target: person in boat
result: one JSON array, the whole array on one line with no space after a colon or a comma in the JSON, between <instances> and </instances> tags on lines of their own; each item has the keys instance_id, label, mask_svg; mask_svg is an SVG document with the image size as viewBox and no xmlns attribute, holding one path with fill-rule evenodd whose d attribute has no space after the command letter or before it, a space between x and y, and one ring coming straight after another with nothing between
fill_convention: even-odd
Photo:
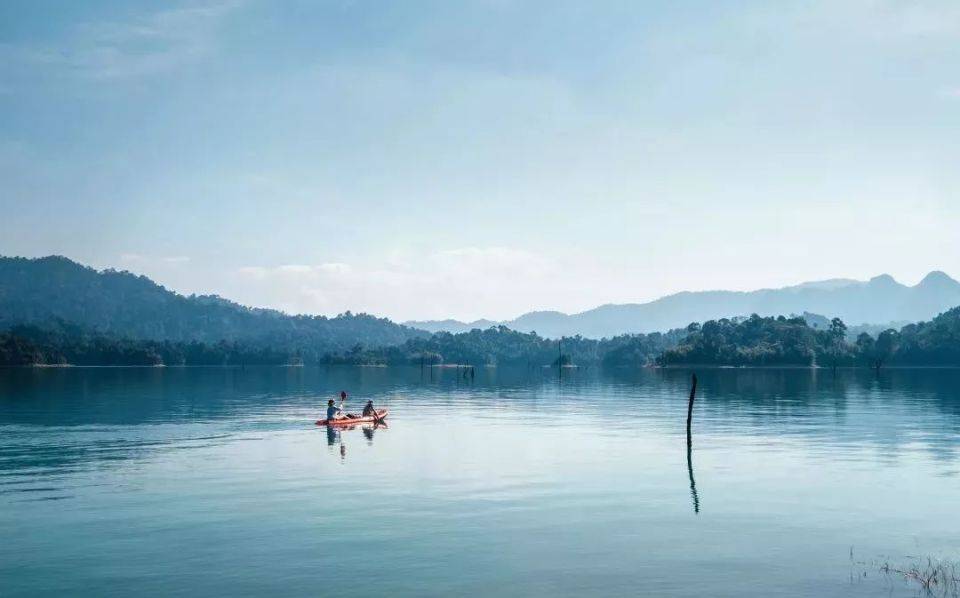
<instances>
[{"instance_id":1,"label":"person in boat","mask_svg":"<svg viewBox=\"0 0 960 598\"><path fill-rule=\"evenodd\" d=\"M354 413L346 413L342 415L347 419L357 419L361 417ZM340 401L341 409L348 395L345 391L341 391L340 395L341 403Z\"/></svg>"},{"instance_id":2,"label":"person in boat","mask_svg":"<svg viewBox=\"0 0 960 598\"><path fill-rule=\"evenodd\" d=\"M326 417L327 421L341 419L345 417L341 408L337 407L334 400L330 399L328 402L328 405L326 413Z\"/></svg>"},{"instance_id":3,"label":"person in boat","mask_svg":"<svg viewBox=\"0 0 960 598\"><path fill-rule=\"evenodd\" d=\"M328 415L327 419L356 419L361 417L354 413L345 413L343 410L343 406L348 394L344 391L341 391L340 396L340 404L339 408L333 407L335 401L331 400L328 403ZM335 415L331 418L330 413L331 413L330 408L335 408Z\"/></svg>"},{"instance_id":4,"label":"person in boat","mask_svg":"<svg viewBox=\"0 0 960 598\"><path fill-rule=\"evenodd\" d=\"M362 417L370 417L376 415L376 411L373 404L372 400L368 400L365 406L362 411Z\"/></svg>"}]
</instances>

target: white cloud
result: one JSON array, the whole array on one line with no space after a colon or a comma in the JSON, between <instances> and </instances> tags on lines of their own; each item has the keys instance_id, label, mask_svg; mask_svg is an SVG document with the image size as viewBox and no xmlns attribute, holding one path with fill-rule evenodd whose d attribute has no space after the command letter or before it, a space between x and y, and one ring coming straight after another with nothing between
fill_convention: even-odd
<instances>
[{"instance_id":1,"label":"white cloud","mask_svg":"<svg viewBox=\"0 0 960 598\"><path fill-rule=\"evenodd\" d=\"M267 268L255 266L249 266L247 267L242 267L238 269L238 273L241 278L246 279L261 280L266 278L270 272Z\"/></svg>"},{"instance_id":2,"label":"white cloud","mask_svg":"<svg viewBox=\"0 0 960 598\"><path fill-rule=\"evenodd\" d=\"M135 19L124 21L90 22L77 24L67 38L57 45L7 45L0 47L0 55L7 62L51 72L63 73L89 79L119 79L156 74L187 63L211 52L215 47L216 33L222 19L241 5L239 1L231 0L157 11Z\"/></svg>"},{"instance_id":3,"label":"white cloud","mask_svg":"<svg viewBox=\"0 0 960 598\"><path fill-rule=\"evenodd\" d=\"M325 263L316 267L323 272L334 274L349 274L352 269L348 264L342 263Z\"/></svg>"},{"instance_id":4,"label":"white cloud","mask_svg":"<svg viewBox=\"0 0 960 598\"><path fill-rule=\"evenodd\" d=\"M147 270L165 272L177 270L191 262L191 257L183 255L163 256L154 256L130 252L119 255L119 260L122 265L140 271Z\"/></svg>"},{"instance_id":5,"label":"white cloud","mask_svg":"<svg viewBox=\"0 0 960 598\"><path fill-rule=\"evenodd\" d=\"M886 19L885 24L892 29L908 36L937 36L941 35L954 36L960 33L960 4L952 0L933 0L925 2L892 2L888 0L875 0L881 9L881 13Z\"/></svg>"},{"instance_id":6,"label":"white cloud","mask_svg":"<svg viewBox=\"0 0 960 598\"><path fill-rule=\"evenodd\" d=\"M314 269L312 266L304 265L296 265L292 264L290 265L282 265L275 269L276 271L283 274L290 274L297 275L310 274L314 273Z\"/></svg>"},{"instance_id":7,"label":"white cloud","mask_svg":"<svg viewBox=\"0 0 960 598\"><path fill-rule=\"evenodd\" d=\"M505 247L466 247L420 254L406 253L401 260L395 252L381 263L360 265L330 262L313 266L292 264L271 267L249 266L237 270L238 284L230 296L252 304L276 307L289 312L335 314L349 310L384 315L400 320L451 317L471 318L488 317L506 318L515 316L519 306L555 303L560 295L565 305L578 301L588 301L580 291L589 286L590 273L582 270L574 277L565 272L566 266L557 260L523 250Z\"/></svg>"},{"instance_id":8,"label":"white cloud","mask_svg":"<svg viewBox=\"0 0 960 598\"><path fill-rule=\"evenodd\" d=\"M864 34L886 39L928 37L953 37L960 33L960 5L954 0L927 0L920 2L897 0L851 0L840 2L833 0L821 0L816 2L805 2L786 7L773 4L758 11L745 13L745 17L755 23L757 18L768 25L779 24L787 27L789 33L797 32L800 24L816 27L814 29L804 28L802 30L820 33L839 27L849 35Z\"/></svg>"},{"instance_id":9,"label":"white cloud","mask_svg":"<svg viewBox=\"0 0 960 598\"><path fill-rule=\"evenodd\" d=\"M120 262L124 264L136 264L140 263L144 261L144 256L136 253L125 253L120 255Z\"/></svg>"}]
</instances>

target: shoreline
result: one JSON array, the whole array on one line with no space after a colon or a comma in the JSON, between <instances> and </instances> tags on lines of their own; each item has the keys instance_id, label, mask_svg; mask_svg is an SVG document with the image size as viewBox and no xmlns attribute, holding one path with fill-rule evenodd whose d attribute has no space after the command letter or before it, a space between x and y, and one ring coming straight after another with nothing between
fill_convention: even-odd
<instances>
[{"instance_id":1,"label":"shoreline","mask_svg":"<svg viewBox=\"0 0 960 598\"><path fill-rule=\"evenodd\" d=\"M835 368L830 366L772 365L744 365L740 366L728 365L702 364L645 365L637 366L626 365L606 366L599 364L564 365L562 369L582 370L758 370L865 371L910 370L943 370L960 369L960 365L894 365L884 366L879 370L866 366L839 366ZM0 365L0 370L9 369L59 370L64 369L177 369L200 368L234 369L257 368L325 368L338 367L385 369L394 368L419 368L419 364L355 364L337 363L331 364L320 363L316 364L256 364L192 365L182 364L128 365L50 364ZM438 364L424 367L443 369L472 368L496 369L529 368L524 364L485 364L481 365L459 364ZM555 369L555 365L532 366L536 369Z\"/></svg>"}]
</instances>

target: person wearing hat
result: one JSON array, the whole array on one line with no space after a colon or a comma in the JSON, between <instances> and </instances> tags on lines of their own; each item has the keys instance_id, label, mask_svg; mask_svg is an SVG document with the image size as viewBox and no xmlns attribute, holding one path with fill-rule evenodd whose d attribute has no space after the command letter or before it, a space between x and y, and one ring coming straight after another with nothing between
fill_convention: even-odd
<instances>
[{"instance_id":1,"label":"person wearing hat","mask_svg":"<svg viewBox=\"0 0 960 598\"><path fill-rule=\"evenodd\" d=\"M337 407L334 400L330 399L328 403L326 414L326 419L329 421L343 418L343 413L341 408Z\"/></svg>"},{"instance_id":2,"label":"person wearing hat","mask_svg":"<svg viewBox=\"0 0 960 598\"><path fill-rule=\"evenodd\" d=\"M329 399L326 415L326 420L335 420L344 418L345 416L343 412L342 407L347 395L345 391L341 391L340 396L340 407L336 407L334 399Z\"/></svg>"}]
</instances>

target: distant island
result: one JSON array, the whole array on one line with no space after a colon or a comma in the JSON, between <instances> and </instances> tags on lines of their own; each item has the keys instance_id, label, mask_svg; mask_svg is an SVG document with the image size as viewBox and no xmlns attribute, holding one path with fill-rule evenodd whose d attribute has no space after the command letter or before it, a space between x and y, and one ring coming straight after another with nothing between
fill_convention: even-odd
<instances>
[{"instance_id":1,"label":"distant island","mask_svg":"<svg viewBox=\"0 0 960 598\"><path fill-rule=\"evenodd\" d=\"M323 364L383 365L436 365L440 364L549 366L577 364L609 367L682 366L772 366L817 367L960 366L960 306L949 309L930 320L892 327L848 327L840 317L829 319L814 314L718 318L658 332L616 335L598 340L576 335L555 339L498 325L458 332L428 332L369 315L346 313L331 319L321 316L293 316L272 310L248 308L216 296L181 296L142 276L110 270L99 272L62 257L33 258L0 258L0 365L300 365ZM938 287L950 290L953 281L927 276L931 280L911 289Z\"/></svg>"}]
</instances>

